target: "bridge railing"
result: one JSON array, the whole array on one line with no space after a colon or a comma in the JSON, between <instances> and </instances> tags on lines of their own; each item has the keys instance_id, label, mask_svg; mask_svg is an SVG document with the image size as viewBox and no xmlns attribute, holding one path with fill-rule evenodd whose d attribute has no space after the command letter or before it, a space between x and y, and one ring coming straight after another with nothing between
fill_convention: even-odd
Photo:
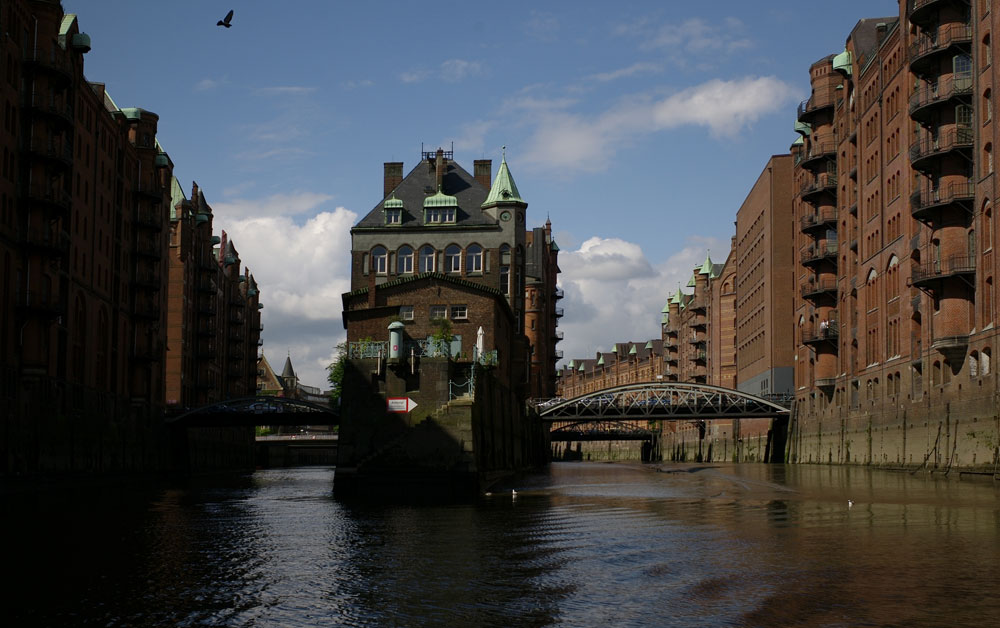
<instances>
[{"instance_id":1,"label":"bridge railing","mask_svg":"<svg viewBox=\"0 0 1000 628\"><path fill-rule=\"evenodd\" d=\"M359 359L385 357L388 355L388 341L377 341L372 340L364 341L350 342L348 348L348 357L352 359Z\"/></svg>"}]
</instances>

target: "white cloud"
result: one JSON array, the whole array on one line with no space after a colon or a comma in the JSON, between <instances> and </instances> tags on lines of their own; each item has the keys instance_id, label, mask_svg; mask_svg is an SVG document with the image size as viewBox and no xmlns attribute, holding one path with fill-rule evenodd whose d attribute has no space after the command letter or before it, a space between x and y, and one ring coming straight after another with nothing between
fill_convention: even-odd
<instances>
[{"instance_id":1,"label":"white cloud","mask_svg":"<svg viewBox=\"0 0 1000 628\"><path fill-rule=\"evenodd\" d=\"M349 80L342 83L342 88L349 90L371 87L376 83L370 79L362 79L360 80Z\"/></svg>"},{"instance_id":2,"label":"white cloud","mask_svg":"<svg viewBox=\"0 0 1000 628\"><path fill-rule=\"evenodd\" d=\"M591 358L597 350L608 350L616 342L647 340L660 337L661 309L678 285L685 286L694 268L703 264L707 249L717 251L715 263L724 262L730 244L714 238L693 236L688 238L686 247L658 266L651 265L639 245L616 238L589 238L575 251L563 250L559 257L560 281L566 296L563 303L567 315L559 322L559 329L565 332L565 339L559 346L564 352L564 362L576 358Z\"/></svg>"},{"instance_id":3,"label":"white cloud","mask_svg":"<svg viewBox=\"0 0 1000 628\"><path fill-rule=\"evenodd\" d=\"M459 136L455 138L454 143L456 149L463 152L474 153L482 153L485 146L485 138L487 133L496 126L496 122L484 120L479 120L462 124Z\"/></svg>"},{"instance_id":4,"label":"white cloud","mask_svg":"<svg viewBox=\"0 0 1000 628\"><path fill-rule=\"evenodd\" d=\"M256 90L257 92L268 95L287 96L299 96L310 95L316 91L316 87L302 86L273 86L271 87L263 87Z\"/></svg>"},{"instance_id":5,"label":"white cloud","mask_svg":"<svg viewBox=\"0 0 1000 628\"><path fill-rule=\"evenodd\" d=\"M418 83L433 77L449 82L459 82L468 78L482 73L483 68L480 62L460 59L450 59L441 63L435 71L424 68L420 68L401 73L399 77L403 83Z\"/></svg>"},{"instance_id":6,"label":"white cloud","mask_svg":"<svg viewBox=\"0 0 1000 628\"><path fill-rule=\"evenodd\" d=\"M209 202L215 215L226 219L237 220L245 220L260 217L285 217L303 214L314 211L321 204L332 199L333 195L311 192L293 192L273 195L265 198L251 199L236 199L225 202Z\"/></svg>"},{"instance_id":7,"label":"white cloud","mask_svg":"<svg viewBox=\"0 0 1000 628\"><path fill-rule=\"evenodd\" d=\"M627 67L607 72L594 74L587 78L601 82L607 82L623 78L630 77L641 74L658 73L663 70L659 65L646 62L638 62Z\"/></svg>"},{"instance_id":8,"label":"white cloud","mask_svg":"<svg viewBox=\"0 0 1000 628\"><path fill-rule=\"evenodd\" d=\"M359 216L343 207L317 213L299 225L291 216L313 209L331 197L325 194L295 193L262 199L213 204L216 228L226 231L261 290L264 351L275 368L281 368L288 353L303 384L326 388L325 366L332 360L335 345L344 339L341 294L350 290L350 229Z\"/></svg>"},{"instance_id":9,"label":"white cloud","mask_svg":"<svg viewBox=\"0 0 1000 628\"><path fill-rule=\"evenodd\" d=\"M199 81L195 86L195 91L206 91L214 88L218 86L219 82L212 79L206 78Z\"/></svg>"},{"instance_id":10,"label":"white cloud","mask_svg":"<svg viewBox=\"0 0 1000 628\"><path fill-rule=\"evenodd\" d=\"M534 134L528 142L527 160L545 164L564 172L575 170L594 172L605 168L619 148L649 133L689 125L706 126L714 137L733 137L763 116L783 109L787 103L795 101L800 96L796 88L774 77L749 77L728 81L714 79L657 100L641 96L633 96L594 116L587 116L568 111L542 111L536 116Z\"/></svg>"}]
</instances>

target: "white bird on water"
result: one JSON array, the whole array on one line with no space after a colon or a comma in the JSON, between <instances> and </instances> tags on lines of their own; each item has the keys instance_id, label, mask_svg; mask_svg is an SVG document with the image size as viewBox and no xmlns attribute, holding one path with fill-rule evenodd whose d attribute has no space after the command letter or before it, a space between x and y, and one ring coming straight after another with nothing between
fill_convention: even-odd
<instances>
[{"instance_id":1,"label":"white bird on water","mask_svg":"<svg viewBox=\"0 0 1000 628\"><path fill-rule=\"evenodd\" d=\"M517 495L517 491L514 489L512 489L512 499L516 499Z\"/></svg>"},{"instance_id":2,"label":"white bird on water","mask_svg":"<svg viewBox=\"0 0 1000 628\"><path fill-rule=\"evenodd\" d=\"M854 503L852 499L848 499L848 507L851 508L853 507Z\"/></svg>"}]
</instances>

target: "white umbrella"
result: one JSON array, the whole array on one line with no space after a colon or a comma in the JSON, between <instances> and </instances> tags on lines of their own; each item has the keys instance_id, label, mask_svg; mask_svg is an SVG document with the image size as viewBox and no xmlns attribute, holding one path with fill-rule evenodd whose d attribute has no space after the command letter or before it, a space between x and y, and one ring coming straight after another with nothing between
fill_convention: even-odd
<instances>
[{"instance_id":1,"label":"white umbrella","mask_svg":"<svg viewBox=\"0 0 1000 628\"><path fill-rule=\"evenodd\" d=\"M480 326L477 331L476 350L476 358L481 360L484 352L484 329Z\"/></svg>"}]
</instances>

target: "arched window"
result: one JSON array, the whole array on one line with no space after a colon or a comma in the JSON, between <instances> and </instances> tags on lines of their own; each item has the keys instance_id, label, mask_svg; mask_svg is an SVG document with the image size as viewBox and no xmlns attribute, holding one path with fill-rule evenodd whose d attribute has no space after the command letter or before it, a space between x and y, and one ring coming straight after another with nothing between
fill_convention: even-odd
<instances>
[{"instance_id":1,"label":"arched window","mask_svg":"<svg viewBox=\"0 0 1000 628\"><path fill-rule=\"evenodd\" d=\"M373 248L371 253L372 269L376 274L383 275L387 274L388 253L385 247L379 246Z\"/></svg>"},{"instance_id":2,"label":"arched window","mask_svg":"<svg viewBox=\"0 0 1000 628\"><path fill-rule=\"evenodd\" d=\"M984 146L984 162L985 174L989 174L994 172L994 161L991 142L987 142Z\"/></svg>"},{"instance_id":3,"label":"arched window","mask_svg":"<svg viewBox=\"0 0 1000 628\"><path fill-rule=\"evenodd\" d=\"M499 285L501 292L505 295L510 295L510 267L511 259L510 246L505 244L500 247L500 258Z\"/></svg>"},{"instance_id":4,"label":"arched window","mask_svg":"<svg viewBox=\"0 0 1000 628\"><path fill-rule=\"evenodd\" d=\"M992 117L992 94L991 89L987 88L984 92L983 97L983 114L982 114L984 121L989 121Z\"/></svg>"},{"instance_id":5,"label":"arched window","mask_svg":"<svg viewBox=\"0 0 1000 628\"><path fill-rule=\"evenodd\" d=\"M477 244L470 244L466 250L466 273L481 273L483 270L483 248Z\"/></svg>"},{"instance_id":6,"label":"arched window","mask_svg":"<svg viewBox=\"0 0 1000 628\"><path fill-rule=\"evenodd\" d=\"M991 371L991 352L990 348L984 348L981 355L980 370L983 376L989 375Z\"/></svg>"},{"instance_id":7,"label":"arched window","mask_svg":"<svg viewBox=\"0 0 1000 628\"><path fill-rule=\"evenodd\" d=\"M968 362L969 374L969 378L975 378L979 376L979 368L978 353L974 351L969 354L967 362Z\"/></svg>"},{"instance_id":8,"label":"arched window","mask_svg":"<svg viewBox=\"0 0 1000 628\"><path fill-rule=\"evenodd\" d=\"M446 247L444 259L444 272L449 273L461 273L461 250L459 246L453 244Z\"/></svg>"},{"instance_id":9,"label":"arched window","mask_svg":"<svg viewBox=\"0 0 1000 628\"><path fill-rule=\"evenodd\" d=\"M992 209L988 199L984 204L982 215L982 227L983 247L984 251L991 249L993 246L994 232L994 228L992 220Z\"/></svg>"},{"instance_id":10,"label":"arched window","mask_svg":"<svg viewBox=\"0 0 1000 628\"><path fill-rule=\"evenodd\" d=\"M436 254L435 249L428 245L420 248L419 261L419 272L423 273L430 272L434 272L436 268L435 260Z\"/></svg>"},{"instance_id":11,"label":"arched window","mask_svg":"<svg viewBox=\"0 0 1000 628\"><path fill-rule=\"evenodd\" d=\"M397 274L412 274L414 271L414 252L412 248L407 245L403 245L397 252Z\"/></svg>"},{"instance_id":12,"label":"arched window","mask_svg":"<svg viewBox=\"0 0 1000 628\"><path fill-rule=\"evenodd\" d=\"M893 299L899 295L899 284L898 277L899 261L896 255L892 255L888 263L886 273L887 277L886 284L886 296L887 300Z\"/></svg>"}]
</instances>

